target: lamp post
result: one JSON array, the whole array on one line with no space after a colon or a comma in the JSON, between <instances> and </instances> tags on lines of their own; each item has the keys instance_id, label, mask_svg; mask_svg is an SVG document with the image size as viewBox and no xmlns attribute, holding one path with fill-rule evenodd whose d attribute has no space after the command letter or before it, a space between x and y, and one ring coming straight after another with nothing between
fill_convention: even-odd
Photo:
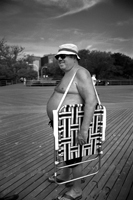
<instances>
[{"instance_id":1,"label":"lamp post","mask_svg":"<svg viewBox=\"0 0 133 200\"><path fill-rule=\"evenodd\" d=\"M41 77L43 77L43 69L45 69L45 78L47 76L47 72L46 69L47 71L47 66L43 66L41 70Z\"/></svg>"}]
</instances>

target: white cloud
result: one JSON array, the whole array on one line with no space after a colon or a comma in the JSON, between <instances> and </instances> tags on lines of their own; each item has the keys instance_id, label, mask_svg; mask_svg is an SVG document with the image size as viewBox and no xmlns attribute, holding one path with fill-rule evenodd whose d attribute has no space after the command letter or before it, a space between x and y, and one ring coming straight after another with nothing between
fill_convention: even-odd
<instances>
[{"instance_id":1,"label":"white cloud","mask_svg":"<svg viewBox=\"0 0 133 200\"><path fill-rule=\"evenodd\" d=\"M110 38L106 41L113 42L121 42L119 43L123 42L127 42L131 41L131 38L129 39L124 38L120 37L115 37L117 38Z\"/></svg>"},{"instance_id":2,"label":"white cloud","mask_svg":"<svg viewBox=\"0 0 133 200\"><path fill-rule=\"evenodd\" d=\"M60 0L33 0L35 1L42 4L47 5L52 5L56 4L60 2Z\"/></svg>"},{"instance_id":3,"label":"white cloud","mask_svg":"<svg viewBox=\"0 0 133 200\"><path fill-rule=\"evenodd\" d=\"M56 17L56 18L60 18L65 16L74 14L80 12L84 10L88 10L86 9L90 8L98 3L102 1L103 0L84 0L80 1L80 4L78 4L78 1L76 5L75 3L75 7L71 6L71 3L69 9L69 10L63 14ZM82 1L82 6L81 4ZM77 8L76 6L77 4Z\"/></svg>"},{"instance_id":4,"label":"white cloud","mask_svg":"<svg viewBox=\"0 0 133 200\"><path fill-rule=\"evenodd\" d=\"M123 21L118 21L117 24L119 26L132 25L133 23L133 18L131 18L131 19Z\"/></svg>"},{"instance_id":5,"label":"white cloud","mask_svg":"<svg viewBox=\"0 0 133 200\"><path fill-rule=\"evenodd\" d=\"M92 45L89 45L85 48L88 50L92 48Z\"/></svg>"},{"instance_id":6,"label":"white cloud","mask_svg":"<svg viewBox=\"0 0 133 200\"><path fill-rule=\"evenodd\" d=\"M83 11L81 10L85 10L89 8L90 8L100 2L105 1L103 0L34 0L37 2L47 6L56 6L62 9L63 14L57 16L54 18L60 18L65 16L74 14Z\"/></svg>"}]
</instances>

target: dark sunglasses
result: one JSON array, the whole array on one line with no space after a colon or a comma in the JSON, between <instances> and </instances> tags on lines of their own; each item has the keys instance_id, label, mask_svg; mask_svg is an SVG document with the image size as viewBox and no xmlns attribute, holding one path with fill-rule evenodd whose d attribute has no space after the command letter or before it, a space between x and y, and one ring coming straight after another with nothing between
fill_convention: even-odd
<instances>
[{"instance_id":1,"label":"dark sunglasses","mask_svg":"<svg viewBox=\"0 0 133 200\"><path fill-rule=\"evenodd\" d=\"M57 61L60 57L62 60L66 58L66 56L67 56L69 55L62 54L61 55L57 55L56 57Z\"/></svg>"}]
</instances>

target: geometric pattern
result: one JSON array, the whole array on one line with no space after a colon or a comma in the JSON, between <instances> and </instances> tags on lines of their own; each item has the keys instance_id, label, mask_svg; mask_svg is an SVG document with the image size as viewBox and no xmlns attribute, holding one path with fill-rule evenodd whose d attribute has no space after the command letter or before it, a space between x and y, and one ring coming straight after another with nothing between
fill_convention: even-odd
<instances>
[{"instance_id":1,"label":"geometric pattern","mask_svg":"<svg viewBox=\"0 0 133 200\"><path fill-rule=\"evenodd\" d=\"M78 131L79 131L82 123L84 112L84 105L82 104L75 104L73 105L66 105L61 108L58 114L58 138L59 146L58 155L61 160L65 161L80 157L96 154L98 150L101 145L102 136L103 130L103 124L104 106L100 105L97 104L94 113L92 121L89 128L88 133L87 144L81 145L83 146L77 145L77 144L76 140Z\"/></svg>"}]
</instances>

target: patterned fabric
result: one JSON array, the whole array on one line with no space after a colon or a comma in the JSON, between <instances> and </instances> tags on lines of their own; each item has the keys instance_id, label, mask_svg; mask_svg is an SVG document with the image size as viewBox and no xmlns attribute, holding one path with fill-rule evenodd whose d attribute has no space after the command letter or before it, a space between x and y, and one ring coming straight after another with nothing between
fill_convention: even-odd
<instances>
[{"instance_id":1,"label":"patterned fabric","mask_svg":"<svg viewBox=\"0 0 133 200\"><path fill-rule=\"evenodd\" d=\"M76 141L77 135L82 123L84 112L84 105L80 104L77 104L73 105L66 105L61 108L58 117L59 121L58 122L58 135L59 145L58 156L64 160L64 161L69 160L76 158L90 155L98 153L97 152L99 147L101 146L101 142L103 130L103 119L104 111L103 106L99 105L97 105L94 113L92 123L91 121L90 127L88 133L87 144L83 145L84 146L77 145Z\"/></svg>"}]
</instances>

